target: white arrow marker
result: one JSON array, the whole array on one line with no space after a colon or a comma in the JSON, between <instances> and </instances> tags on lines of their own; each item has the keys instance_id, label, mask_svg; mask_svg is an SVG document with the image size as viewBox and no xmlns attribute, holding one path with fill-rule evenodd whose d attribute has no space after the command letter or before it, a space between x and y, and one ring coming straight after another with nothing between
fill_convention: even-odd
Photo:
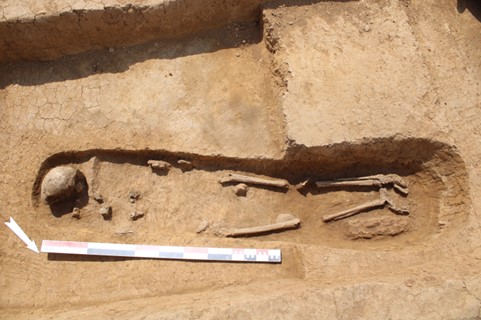
<instances>
[{"instance_id":1,"label":"white arrow marker","mask_svg":"<svg viewBox=\"0 0 481 320\"><path fill-rule=\"evenodd\" d=\"M39 251L34 241L30 240L30 239L25 233L14 220L11 216L10 218L10 222L5 222L6 225L24 242L30 250L35 251L33 252L39 253Z\"/></svg>"}]
</instances>

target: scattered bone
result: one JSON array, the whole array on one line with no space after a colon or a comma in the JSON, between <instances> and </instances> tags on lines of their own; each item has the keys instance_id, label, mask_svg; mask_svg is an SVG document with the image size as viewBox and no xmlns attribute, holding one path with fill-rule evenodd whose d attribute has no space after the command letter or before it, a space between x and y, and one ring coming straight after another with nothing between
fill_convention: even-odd
<instances>
[{"instance_id":1,"label":"scattered bone","mask_svg":"<svg viewBox=\"0 0 481 320\"><path fill-rule=\"evenodd\" d=\"M254 235L259 234L285 230L298 228L300 224L300 219L294 217L294 219L287 221L266 225L247 228L231 229L223 229L216 233L217 235L227 237L234 237Z\"/></svg>"},{"instance_id":2,"label":"scattered bone","mask_svg":"<svg viewBox=\"0 0 481 320\"><path fill-rule=\"evenodd\" d=\"M135 221L145 216L145 213L142 211L137 211L137 210L133 212L130 215L130 219L133 221Z\"/></svg>"},{"instance_id":3,"label":"scattered bone","mask_svg":"<svg viewBox=\"0 0 481 320\"><path fill-rule=\"evenodd\" d=\"M129 200L131 203L135 203L140 197L140 193L136 191L130 191L128 197L129 195Z\"/></svg>"},{"instance_id":4,"label":"scattered bone","mask_svg":"<svg viewBox=\"0 0 481 320\"><path fill-rule=\"evenodd\" d=\"M397 207L389 196L386 189L382 188L380 190L380 198L366 203L353 208L348 209L337 213L325 216L322 218L324 222L328 222L342 219L367 211L378 208L386 206L394 213L402 215L406 215L410 213L408 209L402 208Z\"/></svg>"},{"instance_id":5,"label":"scattered bone","mask_svg":"<svg viewBox=\"0 0 481 320\"><path fill-rule=\"evenodd\" d=\"M164 161L158 160L150 160L146 163L153 169L151 170L157 170L165 172L171 169L171 167L170 163Z\"/></svg>"},{"instance_id":6,"label":"scattered bone","mask_svg":"<svg viewBox=\"0 0 481 320\"><path fill-rule=\"evenodd\" d=\"M112 210L111 206L104 206L100 208L99 212L105 220L110 220L112 217Z\"/></svg>"},{"instance_id":7,"label":"scattered bone","mask_svg":"<svg viewBox=\"0 0 481 320\"><path fill-rule=\"evenodd\" d=\"M178 165L180 165L182 171L189 171L193 169L194 168L193 164L189 161L181 159L177 161Z\"/></svg>"},{"instance_id":8,"label":"scattered bone","mask_svg":"<svg viewBox=\"0 0 481 320\"><path fill-rule=\"evenodd\" d=\"M73 208L72 216L73 218L80 219L81 217L80 209L76 207Z\"/></svg>"},{"instance_id":9,"label":"scattered bone","mask_svg":"<svg viewBox=\"0 0 481 320\"><path fill-rule=\"evenodd\" d=\"M390 186L404 195L408 195L409 191L407 184L399 175L393 174L389 174L385 175L379 174L380 175L367 176L363 177L347 178L337 179L329 181L317 181L316 186L320 188L345 187L360 187L364 186L369 187L375 187L382 188Z\"/></svg>"},{"instance_id":10,"label":"scattered bone","mask_svg":"<svg viewBox=\"0 0 481 320\"><path fill-rule=\"evenodd\" d=\"M209 226L209 222L207 220L203 220L196 229L196 231L194 232L199 233L204 232L208 227Z\"/></svg>"},{"instance_id":11,"label":"scattered bone","mask_svg":"<svg viewBox=\"0 0 481 320\"><path fill-rule=\"evenodd\" d=\"M93 198L94 200L100 204L101 204L105 201L104 200L101 194L97 193L94 193Z\"/></svg>"},{"instance_id":12,"label":"scattered bone","mask_svg":"<svg viewBox=\"0 0 481 320\"><path fill-rule=\"evenodd\" d=\"M241 183L235 186L235 193L237 196L244 197L247 195L248 187L246 184L242 183Z\"/></svg>"},{"instance_id":13,"label":"scattered bone","mask_svg":"<svg viewBox=\"0 0 481 320\"><path fill-rule=\"evenodd\" d=\"M404 217L392 217L385 216L381 217L377 217L365 219L355 219L347 222L347 229L346 234L348 238L352 240L359 239L369 239L381 236L395 236L407 231L408 231L408 218Z\"/></svg>"},{"instance_id":14,"label":"scattered bone","mask_svg":"<svg viewBox=\"0 0 481 320\"><path fill-rule=\"evenodd\" d=\"M283 188L288 189L289 185L288 181L283 179L267 179L263 178L253 177L230 173L225 177L219 180L219 183L223 184L228 183L233 183L233 182L249 184L260 185L275 187Z\"/></svg>"},{"instance_id":15,"label":"scattered bone","mask_svg":"<svg viewBox=\"0 0 481 320\"><path fill-rule=\"evenodd\" d=\"M67 166L60 166L52 169L47 173L43 179L41 186L41 198L44 203L51 205L60 202L74 199L85 191L87 187L87 184L84 176L78 169Z\"/></svg>"}]
</instances>

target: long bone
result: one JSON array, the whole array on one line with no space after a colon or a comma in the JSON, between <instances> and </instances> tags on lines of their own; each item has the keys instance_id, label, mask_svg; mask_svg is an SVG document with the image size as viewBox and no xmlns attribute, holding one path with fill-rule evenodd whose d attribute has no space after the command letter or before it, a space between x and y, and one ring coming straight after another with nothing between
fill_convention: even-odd
<instances>
[{"instance_id":1,"label":"long bone","mask_svg":"<svg viewBox=\"0 0 481 320\"><path fill-rule=\"evenodd\" d=\"M238 183L242 183L267 186L283 188L288 189L289 185L288 181L281 179L269 179L254 177L247 176L236 174L229 173L227 176L219 180L219 183L224 184L233 182Z\"/></svg>"},{"instance_id":2,"label":"long bone","mask_svg":"<svg viewBox=\"0 0 481 320\"><path fill-rule=\"evenodd\" d=\"M390 174L384 175L381 174L369 176L350 178L344 178L328 181L320 181L314 182L318 188L345 187L360 186L384 188L384 187L391 186L402 194L404 195L408 195L409 191L407 184L399 175L394 174Z\"/></svg>"},{"instance_id":3,"label":"long bone","mask_svg":"<svg viewBox=\"0 0 481 320\"><path fill-rule=\"evenodd\" d=\"M380 198L366 203L353 208L348 209L329 215L327 215L322 218L324 222L329 222L342 219L367 211L386 206L395 214L406 215L410 213L408 209L401 208L397 207L389 196L385 188L381 188L379 192L380 192Z\"/></svg>"},{"instance_id":4,"label":"long bone","mask_svg":"<svg viewBox=\"0 0 481 320\"><path fill-rule=\"evenodd\" d=\"M292 229L299 227L301 221L297 218L289 220L266 225L259 226L246 228L230 229L224 229L217 232L219 236L229 237L233 237L246 236L272 232L285 230Z\"/></svg>"}]
</instances>

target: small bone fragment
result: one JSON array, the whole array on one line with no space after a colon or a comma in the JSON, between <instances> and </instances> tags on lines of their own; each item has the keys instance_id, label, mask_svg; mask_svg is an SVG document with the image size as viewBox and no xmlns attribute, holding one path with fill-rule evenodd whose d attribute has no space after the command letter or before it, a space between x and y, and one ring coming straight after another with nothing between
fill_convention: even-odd
<instances>
[{"instance_id":1,"label":"small bone fragment","mask_svg":"<svg viewBox=\"0 0 481 320\"><path fill-rule=\"evenodd\" d=\"M223 184L228 183L234 182L250 184L276 187L288 189L289 185L288 181L281 179L269 179L254 177L247 176L236 174L229 173L227 176L219 180L219 183Z\"/></svg>"},{"instance_id":2,"label":"small bone fragment","mask_svg":"<svg viewBox=\"0 0 481 320\"><path fill-rule=\"evenodd\" d=\"M158 160L148 160L148 165L153 169L155 169L163 171L167 171L171 169L171 167L170 163L164 161Z\"/></svg>"},{"instance_id":3,"label":"small bone fragment","mask_svg":"<svg viewBox=\"0 0 481 320\"><path fill-rule=\"evenodd\" d=\"M130 219L133 221L135 221L145 216L145 213L142 211L135 211L130 214Z\"/></svg>"},{"instance_id":4,"label":"small bone fragment","mask_svg":"<svg viewBox=\"0 0 481 320\"><path fill-rule=\"evenodd\" d=\"M102 195L98 193L94 193L93 195L93 199L100 204L102 204L104 201Z\"/></svg>"},{"instance_id":5,"label":"small bone fragment","mask_svg":"<svg viewBox=\"0 0 481 320\"><path fill-rule=\"evenodd\" d=\"M246 184L242 183L241 183L235 186L235 194L238 196L245 197L247 195L248 187Z\"/></svg>"},{"instance_id":6,"label":"small bone fragment","mask_svg":"<svg viewBox=\"0 0 481 320\"><path fill-rule=\"evenodd\" d=\"M80 219L81 217L80 209L76 207L73 208L72 216L73 218Z\"/></svg>"},{"instance_id":7,"label":"small bone fragment","mask_svg":"<svg viewBox=\"0 0 481 320\"><path fill-rule=\"evenodd\" d=\"M377 187L381 188L387 186L392 185L394 189L395 189L406 196L409 192L407 184L399 175L394 174L390 174L384 175L381 174L377 175L361 177L349 178L345 178L328 181L320 181L316 182L317 187L321 188L325 187L362 186L366 186Z\"/></svg>"},{"instance_id":8,"label":"small bone fragment","mask_svg":"<svg viewBox=\"0 0 481 320\"><path fill-rule=\"evenodd\" d=\"M135 203L140 197L140 193L136 191L130 191L128 197L129 195L129 200L131 203Z\"/></svg>"},{"instance_id":9,"label":"small bone fragment","mask_svg":"<svg viewBox=\"0 0 481 320\"><path fill-rule=\"evenodd\" d=\"M347 209L343 211L329 215L325 216L322 218L324 222L328 222L343 219L360 213L366 211L371 210L375 208L382 207L385 205L385 201L381 199L377 199L358 206L353 208Z\"/></svg>"},{"instance_id":10,"label":"small bone fragment","mask_svg":"<svg viewBox=\"0 0 481 320\"><path fill-rule=\"evenodd\" d=\"M196 229L196 231L194 232L199 233L204 232L208 227L209 226L209 222L207 220L203 220Z\"/></svg>"},{"instance_id":11,"label":"small bone fragment","mask_svg":"<svg viewBox=\"0 0 481 320\"><path fill-rule=\"evenodd\" d=\"M230 229L221 230L218 234L225 237L235 237L253 235L257 234L270 232L279 231L298 228L300 224L300 219L296 218L291 220L267 225L252 227L248 228Z\"/></svg>"},{"instance_id":12,"label":"small bone fragment","mask_svg":"<svg viewBox=\"0 0 481 320\"><path fill-rule=\"evenodd\" d=\"M194 167L192 163L192 162L185 160L181 160L183 159L177 161L177 163L181 166L181 170L184 171L189 171L193 169Z\"/></svg>"},{"instance_id":13,"label":"small bone fragment","mask_svg":"<svg viewBox=\"0 0 481 320\"><path fill-rule=\"evenodd\" d=\"M308 186L311 182L311 179L308 179L304 181L300 183L299 183L295 186L297 190L302 190Z\"/></svg>"},{"instance_id":14,"label":"small bone fragment","mask_svg":"<svg viewBox=\"0 0 481 320\"><path fill-rule=\"evenodd\" d=\"M284 214L279 214L276 219L276 223L286 222L292 220L297 219L292 214L286 213Z\"/></svg>"},{"instance_id":15,"label":"small bone fragment","mask_svg":"<svg viewBox=\"0 0 481 320\"><path fill-rule=\"evenodd\" d=\"M112 208L109 206L104 206L100 208L99 212L105 220L110 220L112 217Z\"/></svg>"}]
</instances>

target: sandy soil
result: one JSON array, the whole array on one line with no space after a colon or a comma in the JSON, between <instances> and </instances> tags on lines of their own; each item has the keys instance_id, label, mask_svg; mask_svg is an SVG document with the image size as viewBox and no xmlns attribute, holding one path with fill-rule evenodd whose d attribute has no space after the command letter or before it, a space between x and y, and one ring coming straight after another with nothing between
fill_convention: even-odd
<instances>
[{"instance_id":1,"label":"sandy soil","mask_svg":"<svg viewBox=\"0 0 481 320\"><path fill-rule=\"evenodd\" d=\"M56 1L21 5L1 0L0 38L3 48L0 67L0 130L3 143L0 148L0 215L5 222L11 215L37 244L43 239L190 246L280 248L284 259L281 264L216 263L34 254L4 226L0 234L0 317L6 319L175 319L323 318L327 319L481 319L481 215L481 143L481 5L475 1L433 0L424 1L372 0L330 2L285 0L281 1L240 1L230 7L223 1L206 1L202 6L183 1L132 4L154 16L162 12L167 22L149 32L148 13L134 21L124 2L106 3L97 9L93 3L72 3L62 8ZM408 196L387 188L394 203L410 209L410 215L400 216L383 207L332 223L323 222L321 217L379 198L377 188L317 189L312 182L302 191L295 187L307 179L315 181L379 174L398 174L409 184ZM39 201L40 185L47 171L59 165L71 165L84 173L88 186L88 201L79 204L81 219L72 217L72 202L62 212ZM271 224L280 213L290 213L302 221L299 229L251 237L223 238L215 230ZM288 190L250 186L245 197L236 196L233 185L222 185L217 181L229 173L288 180ZM68 11L89 18L97 33L87 30L75 44L80 23L61 36L46 31L55 26L69 27ZM99 193L113 210L112 220L104 220L99 213L101 205L92 198ZM171 171L162 175L148 167L147 160L162 160L171 164ZM126 11L110 29L103 27L107 10ZM21 30L31 27L39 13L42 17L31 37L35 42L31 51ZM129 217L134 210L145 212L145 216L133 222ZM137 190L141 198L131 204L128 193ZM195 233L199 223L209 221L206 232ZM191 161L192 168L181 167L177 160ZM179 10L190 18L203 11L199 19L182 19ZM371 221L389 221L374 226Z\"/></svg>"}]
</instances>

